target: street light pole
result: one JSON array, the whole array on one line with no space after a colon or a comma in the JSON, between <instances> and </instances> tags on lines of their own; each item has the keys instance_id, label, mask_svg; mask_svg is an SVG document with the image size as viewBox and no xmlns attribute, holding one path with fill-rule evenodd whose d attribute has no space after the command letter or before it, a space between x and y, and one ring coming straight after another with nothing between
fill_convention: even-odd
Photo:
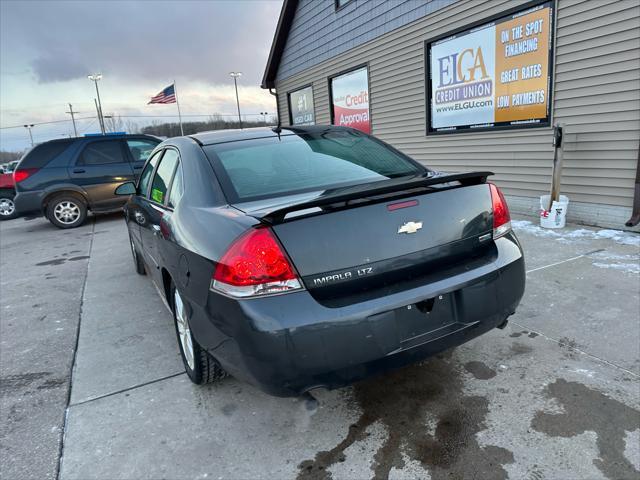
<instances>
[{"instance_id":1,"label":"street light pole","mask_svg":"<svg viewBox=\"0 0 640 480\"><path fill-rule=\"evenodd\" d=\"M100 98L98 86L98 82L102 77L102 73L95 73L97 74L88 75L87 78L94 82L97 96L99 122L102 134L105 134L105 130L104 119L102 112L101 100Z\"/></svg>"},{"instance_id":2,"label":"street light pole","mask_svg":"<svg viewBox=\"0 0 640 480\"><path fill-rule=\"evenodd\" d=\"M25 124L24 127L27 128L27 129L29 133L31 145L33 148L34 144L31 128L32 129L34 126L34 124Z\"/></svg>"},{"instance_id":3,"label":"street light pole","mask_svg":"<svg viewBox=\"0 0 640 480\"><path fill-rule=\"evenodd\" d=\"M238 92L237 83L237 78L241 76L243 72L230 72L229 74L234 80L235 91L237 104L238 118L240 126L240 129L243 129L240 109Z\"/></svg>"},{"instance_id":4,"label":"street light pole","mask_svg":"<svg viewBox=\"0 0 640 480\"><path fill-rule=\"evenodd\" d=\"M267 121L266 117L268 114L268 112L260 112L260 115L264 116L263 117L263 121L265 126L267 125Z\"/></svg>"}]
</instances>

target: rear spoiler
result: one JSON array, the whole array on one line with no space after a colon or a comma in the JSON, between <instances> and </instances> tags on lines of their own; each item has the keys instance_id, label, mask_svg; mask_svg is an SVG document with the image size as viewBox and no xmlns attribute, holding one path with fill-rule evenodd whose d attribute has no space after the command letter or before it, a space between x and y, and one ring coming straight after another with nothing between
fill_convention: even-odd
<instances>
[{"instance_id":1,"label":"rear spoiler","mask_svg":"<svg viewBox=\"0 0 640 480\"><path fill-rule=\"evenodd\" d=\"M287 214L294 212L321 207L343 202L347 205L349 201L368 199L373 201L380 200L370 198L384 195L384 201L397 192L401 196L410 196L415 195L417 190L435 185L455 182L459 182L461 186L466 186L486 183L487 177L495 173L488 171L448 174L436 173L436 175L421 177L405 181L379 186L371 186L372 184L337 189L333 192L322 195L315 199L275 209L262 214L253 215L264 222L271 224L283 223ZM360 206L363 202L357 202Z\"/></svg>"}]
</instances>

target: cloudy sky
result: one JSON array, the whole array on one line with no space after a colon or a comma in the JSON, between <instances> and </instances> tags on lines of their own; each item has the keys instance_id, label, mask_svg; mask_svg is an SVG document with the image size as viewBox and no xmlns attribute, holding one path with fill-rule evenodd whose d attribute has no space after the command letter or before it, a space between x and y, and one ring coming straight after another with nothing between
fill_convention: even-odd
<instances>
[{"instance_id":1,"label":"cloudy sky","mask_svg":"<svg viewBox=\"0 0 640 480\"><path fill-rule=\"evenodd\" d=\"M95 117L95 87L86 74L100 71L104 77L99 84L104 114L113 114L142 124L154 120L174 120L165 116L177 114L175 105L145 105L150 98L175 80L183 115L194 115L191 119L206 119L196 115L235 114L235 95L229 71L243 71L239 86L242 114L253 114L264 111L275 113L274 98L259 87L280 10L282 0L203 0L199 1L111 0L42 1L0 0L0 149L13 151L28 147L29 138L25 127L5 128L19 125L68 119L68 103L72 103L80 118ZM35 142L56 138L72 133L71 122L34 126L33 133ZM96 120L88 119L78 122L81 132L96 132L98 127Z\"/></svg>"}]
</instances>

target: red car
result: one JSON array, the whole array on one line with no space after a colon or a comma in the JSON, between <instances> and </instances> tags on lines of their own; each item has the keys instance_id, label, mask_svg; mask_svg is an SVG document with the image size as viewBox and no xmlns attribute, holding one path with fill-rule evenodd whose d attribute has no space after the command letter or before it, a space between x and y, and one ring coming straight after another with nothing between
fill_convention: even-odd
<instances>
[{"instance_id":1,"label":"red car","mask_svg":"<svg viewBox=\"0 0 640 480\"><path fill-rule=\"evenodd\" d=\"M9 163L9 170L5 173L0 173L0 220L5 220L15 218L17 214L13 200L15 196L15 185L13 177L13 172L18 162L18 161Z\"/></svg>"}]
</instances>

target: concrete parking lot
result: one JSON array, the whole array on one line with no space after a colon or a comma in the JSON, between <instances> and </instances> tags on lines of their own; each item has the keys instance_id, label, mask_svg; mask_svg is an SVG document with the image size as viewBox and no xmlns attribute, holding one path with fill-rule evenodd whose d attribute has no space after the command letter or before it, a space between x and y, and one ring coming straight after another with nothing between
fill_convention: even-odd
<instances>
[{"instance_id":1,"label":"concrete parking lot","mask_svg":"<svg viewBox=\"0 0 640 480\"><path fill-rule=\"evenodd\" d=\"M124 223L119 215L94 218L77 230L59 231L42 219L4 221L0 226L1 255L0 300L0 354L1 392L0 471L3 479L44 478L78 479L287 478L414 478L611 479L640 478L640 235L571 226L559 232L543 231L525 218L513 222L527 256L527 289L522 304L506 329L493 331L465 345L419 364L339 390L315 392L318 402L271 397L231 378L206 388L192 385L182 370L171 317L148 278L134 274Z\"/></svg>"}]
</instances>

